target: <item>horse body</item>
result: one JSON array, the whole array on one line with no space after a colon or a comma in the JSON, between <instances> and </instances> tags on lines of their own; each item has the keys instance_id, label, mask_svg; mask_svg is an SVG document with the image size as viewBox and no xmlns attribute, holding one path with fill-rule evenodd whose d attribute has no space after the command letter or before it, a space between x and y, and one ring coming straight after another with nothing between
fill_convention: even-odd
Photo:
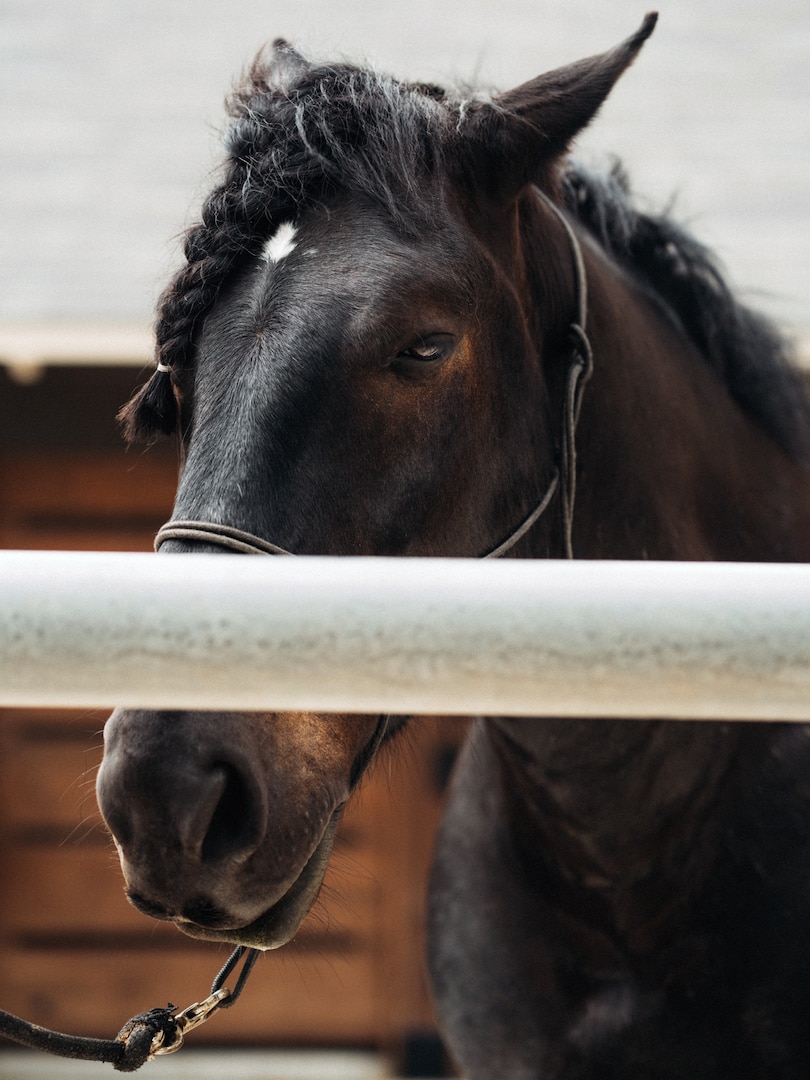
<instances>
[{"instance_id":1,"label":"horse body","mask_svg":"<svg viewBox=\"0 0 810 1080\"><path fill-rule=\"evenodd\" d=\"M282 43L255 68L234 107L230 170L187 242L188 263L160 304L158 373L125 414L131 435L180 426L186 455L173 518L211 521L251 531L296 553L480 556L504 540L551 489L561 456L582 257L595 368L578 419L573 551L580 558L810 560L809 413L770 330L732 301L704 253L669 223L632 212L622 191L564 163L565 146L590 118L653 28L649 21L618 49L532 81L489 104L451 101L432 87L404 87L347 69L314 69ZM452 1050L469 1078L796 1077L810 1065L807 855L810 838L807 730L782 726L488 718L477 721L456 772L439 840L431 898L431 965L439 1013ZM194 935L272 948L288 941L314 901L343 806L373 755L406 721L358 716L117 712L108 721L98 801L117 841L132 902ZM559 497L511 550L516 557L564 557L566 512ZM219 550L210 540L171 538L163 551Z\"/></svg>"},{"instance_id":2,"label":"horse body","mask_svg":"<svg viewBox=\"0 0 810 1080\"><path fill-rule=\"evenodd\" d=\"M810 1050L804 1017L810 1000L807 975L810 942L806 931L808 831L806 818L808 739L805 729L765 730L759 725L491 720L479 722L458 769L441 830L431 891L430 970L441 1017L469 1077L650 1078L799 1077Z\"/></svg>"}]
</instances>

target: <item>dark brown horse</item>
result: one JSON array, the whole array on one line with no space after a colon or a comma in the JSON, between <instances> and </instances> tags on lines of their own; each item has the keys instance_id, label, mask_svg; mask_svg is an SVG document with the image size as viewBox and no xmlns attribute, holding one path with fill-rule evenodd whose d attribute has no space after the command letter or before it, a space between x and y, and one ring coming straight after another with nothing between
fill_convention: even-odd
<instances>
[{"instance_id":1,"label":"dark brown horse","mask_svg":"<svg viewBox=\"0 0 810 1080\"><path fill-rule=\"evenodd\" d=\"M806 560L810 557L810 413L777 335L730 296L705 250L670 221L634 210L621 175L598 177L572 165L566 153L653 29L654 16L614 51L547 74L494 99L465 98L343 66L312 66L282 42L260 58L232 100L225 175L187 239L186 264L163 295L158 318L158 371L123 414L131 438L179 430L185 456L173 520L203 521L163 533L163 552L220 551L240 546L236 529L297 554L482 556L507 545L514 558ZM810 748L806 728L752 724L488 719L477 720L457 770L439 842L432 890L430 958L438 1009L451 1048L469 1078L805 1079L810 1068ZM378 747L407 721L367 716L118 712L108 722L98 800L118 845L131 901L194 936L274 948L289 941L317 893L341 810Z\"/></svg>"}]
</instances>

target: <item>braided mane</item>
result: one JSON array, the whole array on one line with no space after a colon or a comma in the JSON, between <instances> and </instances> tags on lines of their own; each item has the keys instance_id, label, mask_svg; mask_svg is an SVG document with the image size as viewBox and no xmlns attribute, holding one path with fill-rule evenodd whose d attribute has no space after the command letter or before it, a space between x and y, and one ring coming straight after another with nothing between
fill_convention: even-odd
<instances>
[{"instance_id":1,"label":"braided mane","mask_svg":"<svg viewBox=\"0 0 810 1080\"><path fill-rule=\"evenodd\" d=\"M230 122L226 134L223 179L204 202L200 222L187 232L184 247L185 263L159 298L155 328L157 364L169 369L185 365L197 325L213 304L224 281L242 259L259 254L263 243L281 222L295 217L302 206L315 204L342 187L384 206L399 230L408 235L423 227L431 208L424 206L424 189L415 179L433 175L439 166L437 131L450 126L450 112L439 104L444 95L438 87L400 83L394 79L347 65L307 66L284 42L275 42L275 59L260 53L244 79L226 102ZM170 381L159 373L119 413L128 440L174 430L176 413ZM297 71L279 83L274 61L285 52Z\"/></svg>"},{"instance_id":2,"label":"braided mane","mask_svg":"<svg viewBox=\"0 0 810 1080\"><path fill-rule=\"evenodd\" d=\"M433 170L433 144L428 132L441 114L422 93L385 77L348 66L311 67L282 92L270 82L261 54L243 83L227 101L231 121L225 139L226 158L224 179L204 203L201 223L191 229L184 244L187 263L161 297L158 308L157 334L159 358L169 365L181 361L198 316L208 308L224 279L238 260L257 253L279 223L343 185L385 205L401 229L413 228L415 185L408 178Z\"/></svg>"}]
</instances>

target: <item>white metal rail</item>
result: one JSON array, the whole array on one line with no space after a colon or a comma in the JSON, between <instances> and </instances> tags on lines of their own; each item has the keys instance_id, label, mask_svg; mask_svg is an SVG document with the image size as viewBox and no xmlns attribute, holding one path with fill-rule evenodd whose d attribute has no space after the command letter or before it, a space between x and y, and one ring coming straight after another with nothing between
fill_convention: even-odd
<instances>
[{"instance_id":1,"label":"white metal rail","mask_svg":"<svg viewBox=\"0 0 810 1080\"><path fill-rule=\"evenodd\" d=\"M268 558L0 551L0 705L293 710L364 712L810 720L810 565L555 562L397 559Z\"/></svg>"}]
</instances>

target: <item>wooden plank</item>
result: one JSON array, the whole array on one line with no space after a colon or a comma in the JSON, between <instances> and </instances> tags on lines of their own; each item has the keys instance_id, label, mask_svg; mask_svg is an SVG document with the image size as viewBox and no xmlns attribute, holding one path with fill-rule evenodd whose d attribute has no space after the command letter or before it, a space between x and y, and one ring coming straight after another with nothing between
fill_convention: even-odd
<instances>
[{"instance_id":1,"label":"wooden plank","mask_svg":"<svg viewBox=\"0 0 810 1080\"><path fill-rule=\"evenodd\" d=\"M71 454L4 454L0 460L0 487L3 493L3 502L11 512L23 512L40 516L70 515L78 518L91 512L100 516L108 513L120 518L159 515L169 511L173 502L177 479L176 470L167 467L165 460L152 460L144 456L132 457L123 452L102 457L88 452Z\"/></svg>"},{"instance_id":2,"label":"wooden plank","mask_svg":"<svg viewBox=\"0 0 810 1080\"><path fill-rule=\"evenodd\" d=\"M443 804L447 759L454 756L467 732L468 721L454 718L418 717L405 732L404 743L379 762L379 767L388 771L386 787L396 812L380 816L377 822L378 842L396 849L400 867L407 867L407 886L388 890L380 910L380 954L377 971L380 1012L378 1020L382 1043L396 1056L403 1035L410 1032L429 1032L435 1028L435 1018L430 994L426 960L426 895L435 835ZM395 994L390 991L390 972L396 972L398 980Z\"/></svg>"},{"instance_id":3,"label":"wooden plank","mask_svg":"<svg viewBox=\"0 0 810 1080\"><path fill-rule=\"evenodd\" d=\"M55 838L68 839L76 829L81 835L100 821L94 793L95 775L101 759L101 729L107 713L80 711L59 715L40 711L2 710L0 714L0 821L7 833L15 836L22 830L52 829Z\"/></svg>"},{"instance_id":4,"label":"wooden plank","mask_svg":"<svg viewBox=\"0 0 810 1080\"><path fill-rule=\"evenodd\" d=\"M182 1008L205 997L216 972L228 956L228 948L190 943L189 948L93 951L52 950L47 952L13 949L3 955L3 1008L43 1025L79 1034L111 1038L130 1016L171 1001ZM189 1036L190 1044L243 1042L258 1043L364 1043L372 1040L378 1024L373 955L367 951L318 953L293 943L280 950L260 957L241 1000Z\"/></svg>"},{"instance_id":5,"label":"wooden plank","mask_svg":"<svg viewBox=\"0 0 810 1080\"><path fill-rule=\"evenodd\" d=\"M145 551L151 549L152 538L159 525L169 517L176 487L176 470L164 459L132 458L123 452L102 457L88 453L35 455L6 453L0 456L0 506L2 510L0 546L28 549Z\"/></svg>"}]
</instances>

